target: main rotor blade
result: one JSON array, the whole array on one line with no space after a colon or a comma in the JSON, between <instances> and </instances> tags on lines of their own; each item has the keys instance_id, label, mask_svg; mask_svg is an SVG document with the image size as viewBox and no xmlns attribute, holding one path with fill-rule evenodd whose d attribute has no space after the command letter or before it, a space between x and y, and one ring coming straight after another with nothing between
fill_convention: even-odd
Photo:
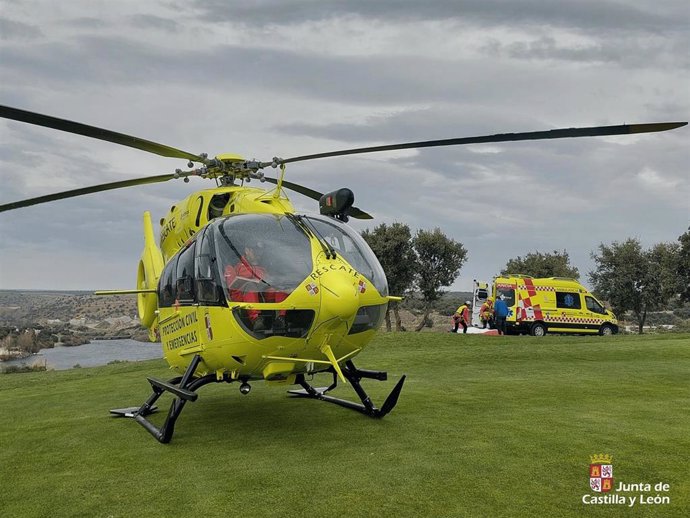
<instances>
[{"instance_id":1,"label":"main rotor blade","mask_svg":"<svg viewBox=\"0 0 690 518\"><path fill-rule=\"evenodd\" d=\"M16 209L49 202L78 196L126 187L163 182L176 178L174 174L165 174L161 175L142 178L109 183L52 194L0 205L0 212Z\"/></svg>"},{"instance_id":2,"label":"main rotor blade","mask_svg":"<svg viewBox=\"0 0 690 518\"><path fill-rule=\"evenodd\" d=\"M88 125L6 106L0 105L0 117L81 135L118 144L167 157L180 158L202 163L207 163L209 159L161 144L136 137Z\"/></svg>"},{"instance_id":3,"label":"main rotor blade","mask_svg":"<svg viewBox=\"0 0 690 518\"><path fill-rule=\"evenodd\" d=\"M304 195L317 201L319 201L324 194L301 185L287 181L283 181L281 186L289 189ZM373 219L373 216L352 205L349 210L348 215L357 219ZM269 177L264 177L264 180L270 183L277 185L277 180Z\"/></svg>"},{"instance_id":4,"label":"main rotor blade","mask_svg":"<svg viewBox=\"0 0 690 518\"><path fill-rule=\"evenodd\" d=\"M577 128L568 128L531 132L509 133L470 137L423 141L406 143L348 149L301 156L277 160L278 165L321 158L386 151L421 148L516 141L604 136L666 131L687 125L687 122L664 122L657 123Z\"/></svg>"}]
</instances>

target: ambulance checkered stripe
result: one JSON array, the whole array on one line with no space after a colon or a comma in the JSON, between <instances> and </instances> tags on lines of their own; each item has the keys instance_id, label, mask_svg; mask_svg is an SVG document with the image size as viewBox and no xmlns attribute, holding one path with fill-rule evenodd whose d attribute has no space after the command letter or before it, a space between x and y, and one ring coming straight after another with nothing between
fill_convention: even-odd
<instances>
[{"instance_id":1,"label":"ambulance checkered stripe","mask_svg":"<svg viewBox=\"0 0 690 518\"><path fill-rule=\"evenodd\" d=\"M555 292L556 290L556 288L555 287L545 286L534 286L534 289L537 291L544 291Z\"/></svg>"},{"instance_id":2,"label":"ambulance checkered stripe","mask_svg":"<svg viewBox=\"0 0 690 518\"><path fill-rule=\"evenodd\" d=\"M548 317L544 320L547 322L562 323L573 323L596 324L601 324L604 322L600 319L587 318L565 317Z\"/></svg>"}]
</instances>

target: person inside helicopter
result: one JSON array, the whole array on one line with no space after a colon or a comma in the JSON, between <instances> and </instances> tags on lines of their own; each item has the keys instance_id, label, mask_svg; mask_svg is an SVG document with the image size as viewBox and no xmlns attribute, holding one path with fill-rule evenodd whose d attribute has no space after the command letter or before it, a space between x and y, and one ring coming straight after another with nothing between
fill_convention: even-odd
<instances>
[{"instance_id":1,"label":"person inside helicopter","mask_svg":"<svg viewBox=\"0 0 690 518\"><path fill-rule=\"evenodd\" d=\"M268 264L267 257L267 249L261 240L243 247L242 254L236 264L225 264L224 275L228 290L229 299L236 302L269 303L277 303L285 300L289 294L277 290L267 281L268 277L267 268ZM247 313L253 329L258 330L263 326L262 311L250 308ZM272 311L268 312L275 318L272 326L284 326L285 310L279 310L275 316Z\"/></svg>"}]
</instances>

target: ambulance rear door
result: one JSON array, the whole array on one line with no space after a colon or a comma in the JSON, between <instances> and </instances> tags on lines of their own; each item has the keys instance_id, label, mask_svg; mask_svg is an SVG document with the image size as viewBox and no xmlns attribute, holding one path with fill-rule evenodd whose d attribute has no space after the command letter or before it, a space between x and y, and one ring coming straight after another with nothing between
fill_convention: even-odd
<instances>
[{"instance_id":1,"label":"ambulance rear door","mask_svg":"<svg viewBox=\"0 0 690 518\"><path fill-rule=\"evenodd\" d=\"M489 286L487 282L474 280L473 285L472 311L471 318L471 325L477 327L481 326L480 310L482 305L485 303L489 296Z\"/></svg>"}]
</instances>

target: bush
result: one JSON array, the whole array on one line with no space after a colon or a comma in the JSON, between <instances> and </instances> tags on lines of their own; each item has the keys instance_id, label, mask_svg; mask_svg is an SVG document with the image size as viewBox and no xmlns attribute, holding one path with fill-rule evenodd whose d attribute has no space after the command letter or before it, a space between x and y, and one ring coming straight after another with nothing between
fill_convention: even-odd
<instances>
[{"instance_id":1,"label":"bush","mask_svg":"<svg viewBox=\"0 0 690 518\"><path fill-rule=\"evenodd\" d=\"M681 319L686 320L690 319L690 304L687 304L682 307L673 310L673 314L677 317Z\"/></svg>"},{"instance_id":2,"label":"bush","mask_svg":"<svg viewBox=\"0 0 690 518\"><path fill-rule=\"evenodd\" d=\"M675 332L684 332L682 333L690 332L690 319L688 319L680 322L679 324L675 325L672 331Z\"/></svg>"},{"instance_id":3,"label":"bush","mask_svg":"<svg viewBox=\"0 0 690 518\"><path fill-rule=\"evenodd\" d=\"M653 326L664 325L678 325L682 320L673 313L669 312L650 312L647 316L645 323L645 325Z\"/></svg>"},{"instance_id":4,"label":"bush","mask_svg":"<svg viewBox=\"0 0 690 518\"><path fill-rule=\"evenodd\" d=\"M12 365L4 368L0 370L1 373L6 374L46 371L47 369L46 364L35 364L33 365Z\"/></svg>"},{"instance_id":5,"label":"bush","mask_svg":"<svg viewBox=\"0 0 690 518\"><path fill-rule=\"evenodd\" d=\"M445 316L452 316L458 307L463 304L465 300L471 300L473 294L465 292L451 292L443 294L440 299L431 304L431 310ZM421 315L424 311L426 307L426 303L424 301L413 294L406 297L402 302L401 307L415 314Z\"/></svg>"}]
</instances>

